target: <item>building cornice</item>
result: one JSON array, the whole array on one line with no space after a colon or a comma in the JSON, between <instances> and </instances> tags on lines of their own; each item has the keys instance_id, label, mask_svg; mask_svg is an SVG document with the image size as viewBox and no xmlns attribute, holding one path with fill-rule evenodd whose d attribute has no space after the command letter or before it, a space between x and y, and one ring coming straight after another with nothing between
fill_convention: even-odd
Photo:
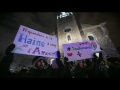
<instances>
[{"instance_id":1,"label":"building cornice","mask_svg":"<svg viewBox=\"0 0 120 90\"><path fill-rule=\"evenodd\" d=\"M98 24L100 25L95 25L85 24L81 24L82 28L82 30L85 30L95 28L104 26L106 23L106 22L102 23Z\"/></svg>"}]
</instances>

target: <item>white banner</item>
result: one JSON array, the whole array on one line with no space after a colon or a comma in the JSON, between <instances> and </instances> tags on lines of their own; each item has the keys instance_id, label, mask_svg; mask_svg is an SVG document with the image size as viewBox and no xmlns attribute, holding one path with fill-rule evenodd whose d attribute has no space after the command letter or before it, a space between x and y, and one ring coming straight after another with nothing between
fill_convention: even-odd
<instances>
[{"instance_id":1,"label":"white banner","mask_svg":"<svg viewBox=\"0 0 120 90\"><path fill-rule=\"evenodd\" d=\"M100 52L101 51L99 45L98 46L97 42L93 41L83 41L85 42L80 42L67 44L63 44L64 57L66 57L70 60L68 61L81 60L86 59L93 58L93 53L96 52Z\"/></svg>"},{"instance_id":2,"label":"white banner","mask_svg":"<svg viewBox=\"0 0 120 90\"><path fill-rule=\"evenodd\" d=\"M17 33L13 43L16 45L15 49L11 52L15 53L24 54L30 55L41 56L50 57L57 58L57 53L56 53L58 50L57 39L58 38L53 36L40 32L35 30L22 25L21 24Z\"/></svg>"}]
</instances>

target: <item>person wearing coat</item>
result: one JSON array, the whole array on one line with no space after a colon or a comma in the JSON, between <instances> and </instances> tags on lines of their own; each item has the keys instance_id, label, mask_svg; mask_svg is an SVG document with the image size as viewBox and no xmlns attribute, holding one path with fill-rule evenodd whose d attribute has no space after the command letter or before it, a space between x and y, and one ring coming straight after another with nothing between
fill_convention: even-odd
<instances>
[{"instance_id":1,"label":"person wearing coat","mask_svg":"<svg viewBox=\"0 0 120 90\"><path fill-rule=\"evenodd\" d=\"M1 62L0 63L0 77L5 78L3 77L7 78L6 77L8 78L13 76L12 75L10 71L9 71L11 63L13 62L14 57L14 53L10 52L15 48L15 44L10 44L12 45L9 45L5 51L5 56L3 57Z\"/></svg>"}]
</instances>

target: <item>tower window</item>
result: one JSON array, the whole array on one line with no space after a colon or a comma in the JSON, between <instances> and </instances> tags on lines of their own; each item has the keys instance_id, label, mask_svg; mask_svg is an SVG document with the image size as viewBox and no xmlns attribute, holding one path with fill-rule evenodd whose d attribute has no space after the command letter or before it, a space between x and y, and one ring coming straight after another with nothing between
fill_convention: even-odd
<instances>
[{"instance_id":1,"label":"tower window","mask_svg":"<svg viewBox=\"0 0 120 90\"><path fill-rule=\"evenodd\" d=\"M64 32L70 32L72 30L70 29L65 29Z\"/></svg>"},{"instance_id":2,"label":"tower window","mask_svg":"<svg viewBox=\"0 0 120 90\"><path fill-rule=\"evenodd\" d=\"M69 41L71 41L71 38L69 34L67 37L68 42Z\"/></svg>"},{"instance_id":3,"label":"tower window","mask_svg":"<svg viewBox=\"0 0 120 90\"><path fill-rule=\"evenodd\" d=\"M89 40L94 40L94 37L92 36L88 36Z\"/></svg>"}]
</instances>

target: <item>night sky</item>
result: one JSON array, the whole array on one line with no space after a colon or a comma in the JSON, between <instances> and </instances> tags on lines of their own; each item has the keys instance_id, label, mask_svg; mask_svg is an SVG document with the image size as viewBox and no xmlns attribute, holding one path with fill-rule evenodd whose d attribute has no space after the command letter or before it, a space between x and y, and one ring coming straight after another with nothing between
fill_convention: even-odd
<instances>
[{"instance_id":1,"label":"night sky","mask_svg":"<svg viewBox=\"0 0 120 90\"><path fill-rule=\"evenodd\" d=\"M0 59L2 58L4 54L4 50L12 43L15 37L20 25L23 25L28 27L39 31L48 34L50 34L56 30L57 26L57 12L3 12L5 13L0 13L0 42L1 40L0 47ZM119 38L120 34L120 12L74 12L72 13L76 16L74 17L82 23L80 24L87 24L96 25L104 22L108 22L106 24L106 28L108 29L109 33L109 35L111 39L116 47L120 47L120 42ZM25 63L23 62L29 63L32 61L26 59L31 59L31 56L33 59L33 56L25 55L23 55L23 57L19 58L16 57L14 61L14 63ZM22 55L15 55L17 56L21 56ZM23 59L25 60L20 60ZM29 58L26 58L27 57Z\"/></svg>"}]
</instances>

